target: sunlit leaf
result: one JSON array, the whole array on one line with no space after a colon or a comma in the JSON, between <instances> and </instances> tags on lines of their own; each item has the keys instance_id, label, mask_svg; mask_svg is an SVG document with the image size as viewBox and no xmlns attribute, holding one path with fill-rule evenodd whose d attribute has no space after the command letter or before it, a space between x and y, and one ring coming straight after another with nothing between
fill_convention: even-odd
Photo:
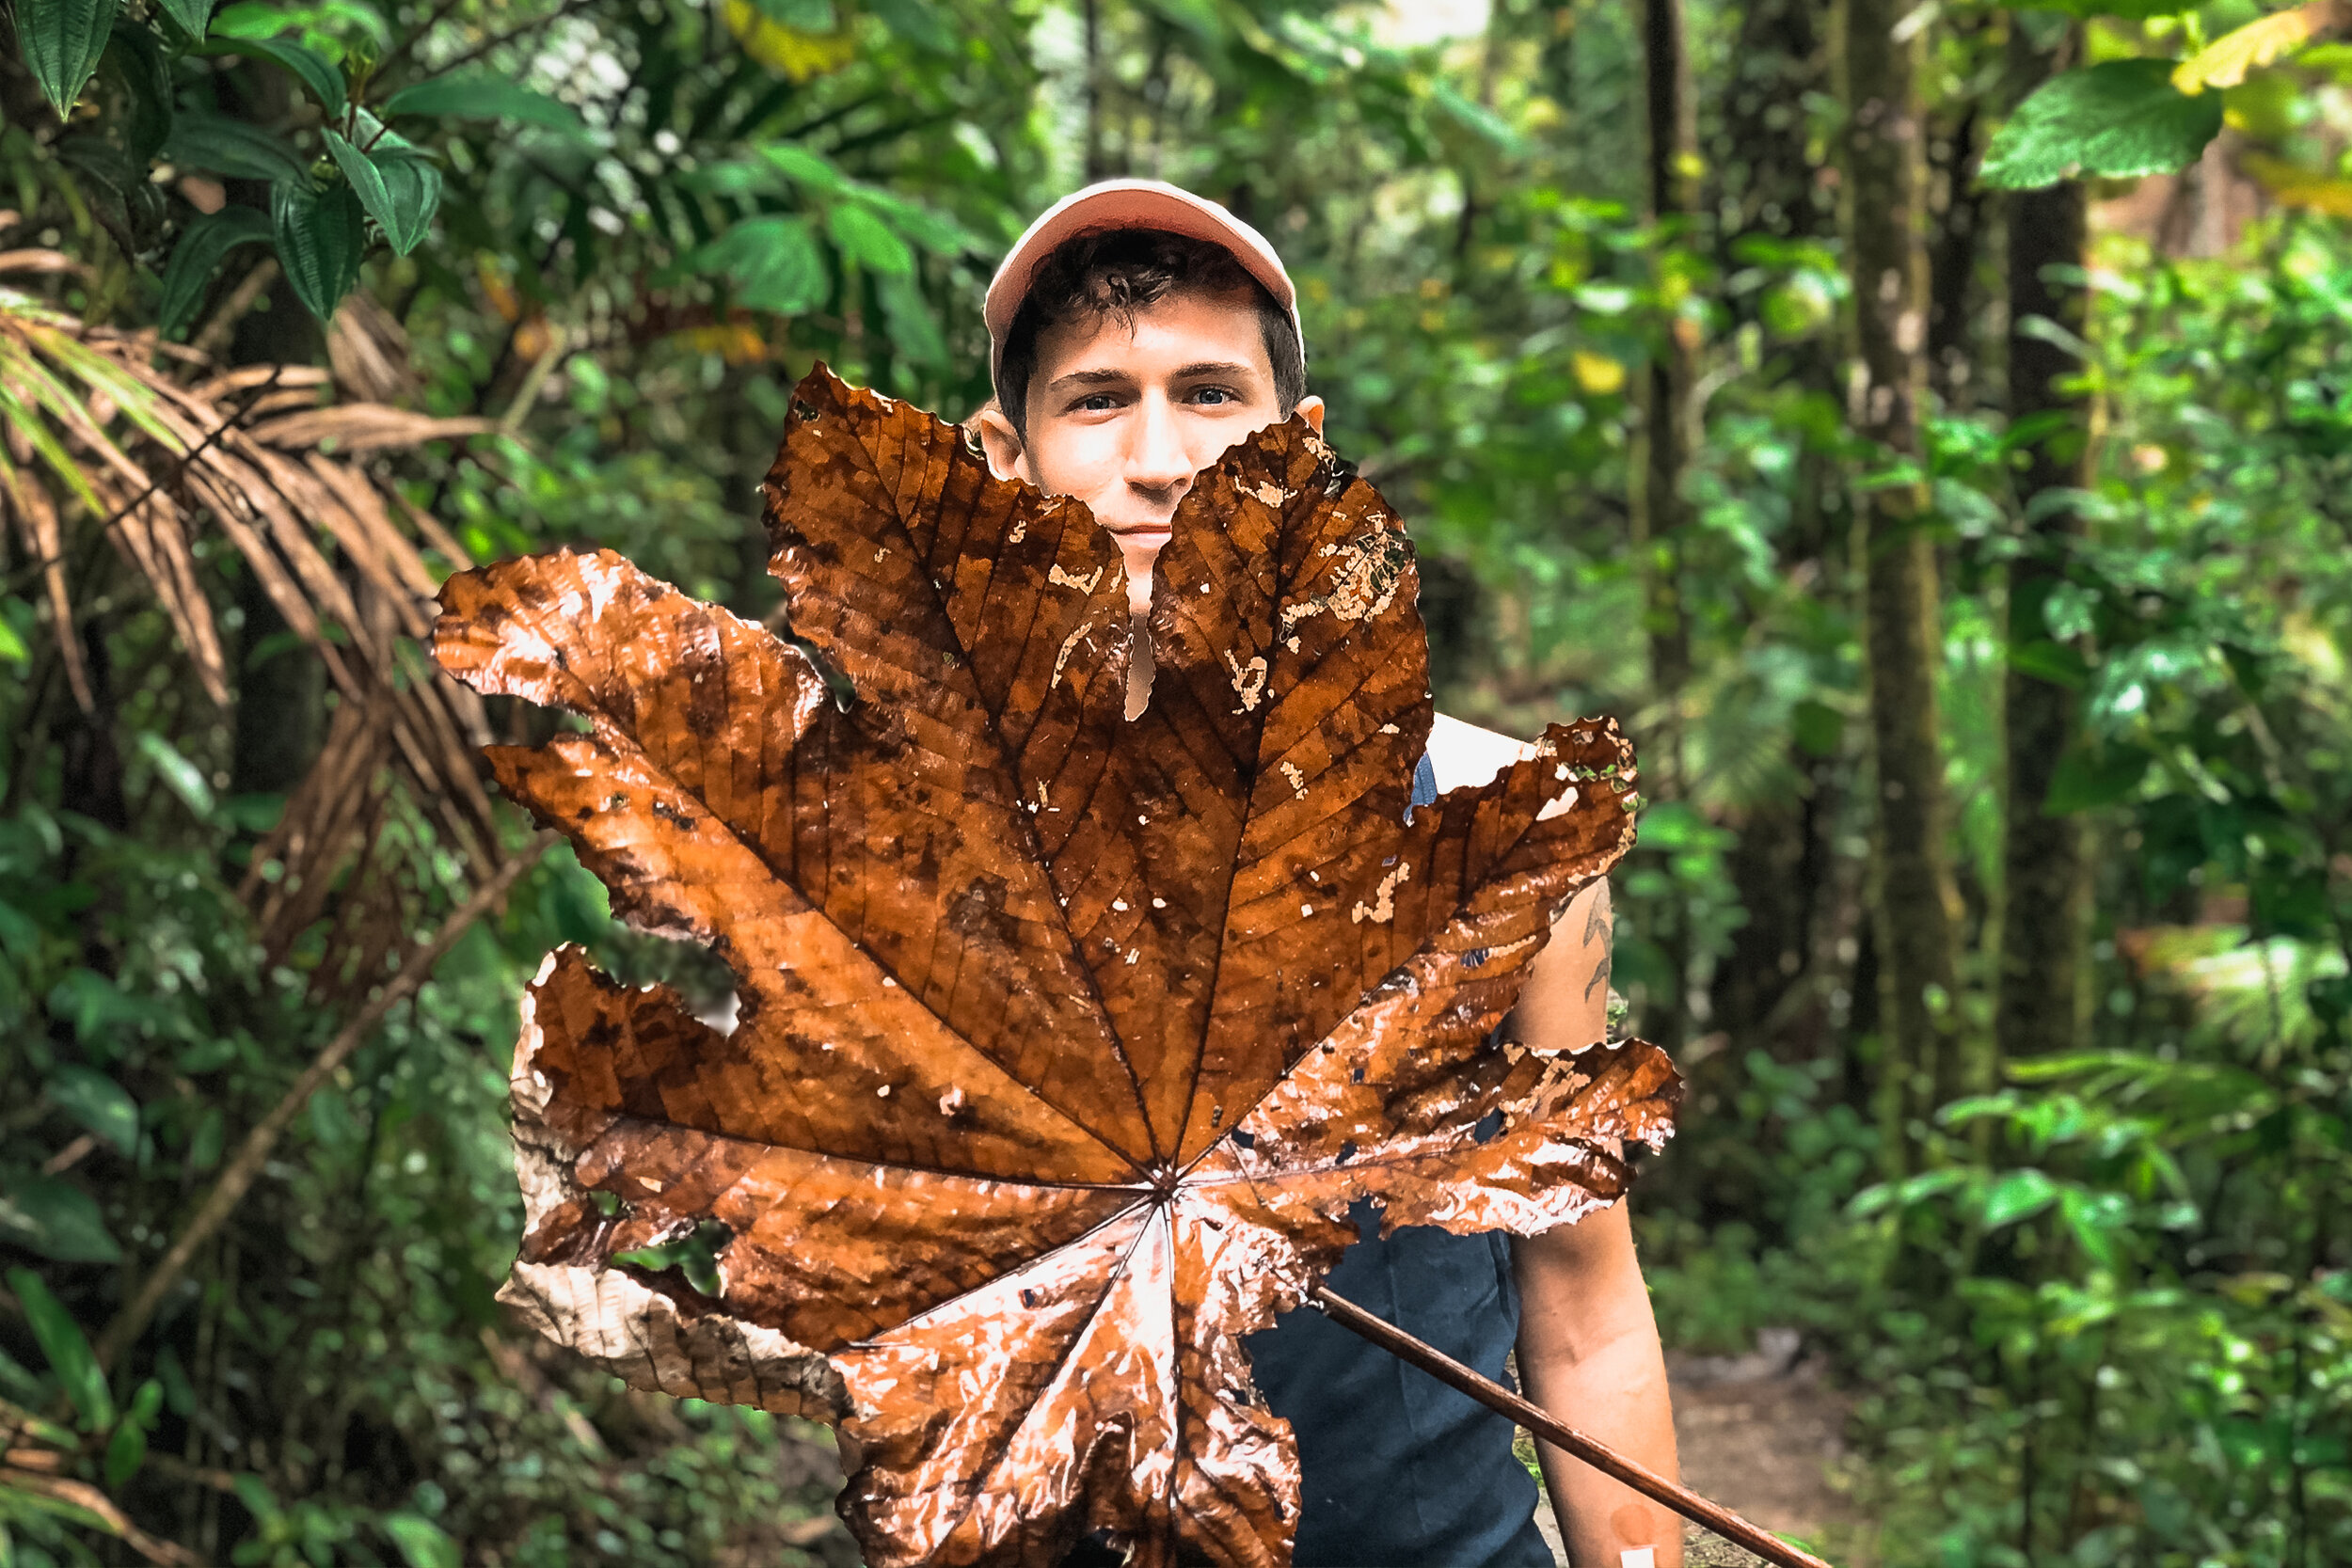
<instances>
[{"instance_id":1,"label":"sunlit leaf","mask_svg":"<svg viewBox=\"0 0 2352 1568\"><path fill-rule=\"evenodd\" d=\"M1994 1181L1985 1192L1981 1212L1983 1223L1988 1229L2001 1227L2031 1216L2057 1201L2060 1189L2044 1172L2029 1168L2007 1173Z\"/></svg>"},{"instance_id":2,"label":"sunlit leaf","mask_svg":"<svg viewBox=\"0 0 2352 1568\"><path fill-rule=\"evenodd\" d=\"M460 1568L462 1558L456 1543L444 1529L421 1514L403 1511L386 1514L381 1521L385 1531L389 1535L407 1568Z\"/></svg>"},{"instance_id":3,"label":"sunlit leaf","mask_svg":"<svg viewBox=\"0 0 2352 1568\"><path fill-rule=\"evenodd\" d=\"M2189 96L2173 86L2165 61L2124 58L2053 77L2029 96L1994 137L1981 167L1983 181L1997 188L2025 189L2044 186L2078 174L2118 178L2177 170L2196 159L2221 126L2223 109L2217 94Z\"/></svg>"},{"instance_id":4,"label":"sunlit leaf","mask_svg":"<svg viewBox=\"0 0 2352 1568\"><path fill-rule=\"evenodd\" d=\"M2172 71L2171 84L2183 93L2197 94L2210 88L2228 88L2241 85L2249 70L2259 69L2303 45L2321 33L2340 27L2352 8L2341 0L2314 0L2311 3L2256 19L2228 32L2183 62Z\"/></svg>"},{"instance_id":5,"label":"sunlit leaf","mask_svg":"<svg viewBox=\"0 0 2352 1568\"><path fill-rule=\"evenodd\" d=\"M864 205L845 202L834 205L828 214L828 231L846 261L886 276L907 274L913 267L914 258L903 240Z\"/></svg>"}]
</instances>

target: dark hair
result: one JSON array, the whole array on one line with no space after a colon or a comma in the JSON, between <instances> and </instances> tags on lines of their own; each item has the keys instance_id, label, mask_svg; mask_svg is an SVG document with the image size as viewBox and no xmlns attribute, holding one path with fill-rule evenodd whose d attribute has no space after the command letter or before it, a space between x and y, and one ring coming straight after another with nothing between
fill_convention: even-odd
<instances>
[{"instance_id":1,"label":"dark hair","mask_svg":"<svg viewBox=\"0 0 2352 1568\"><path fill-rule=\"evenodd\" d=\"M1079 319L1110 316L1131 321L1134 312L1173 294L1249 294L1258 315L1280 414L1287 419L1306 391L1303 348L1288 310L1222 245L1166 230L1139 227L1084 230L1056 247L1036 267L1025 297L1009 328L994 382L1000 408L1025 442L1029 382L1036 372L1039 339L1046 328Z\"/></svg>"}]
</instances>

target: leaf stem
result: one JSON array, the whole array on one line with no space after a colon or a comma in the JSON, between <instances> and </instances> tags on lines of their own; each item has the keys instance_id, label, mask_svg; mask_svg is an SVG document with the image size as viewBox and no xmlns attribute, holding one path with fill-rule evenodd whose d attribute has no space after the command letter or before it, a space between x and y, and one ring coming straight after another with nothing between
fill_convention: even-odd
<instances>
[{"instance_id":1,"label":"leaf stem","mask_svg":"<svg viewBox=\"0 0 2352 1568\"><path fill-rule=\"evenodd\" d=\"M1822 1560L1794 1546L1721 1505L1650 1470L1606 1445L1562 1423L1536 1405L1374 1314L1318 1285L1308 1300L1334 1322L1533 1432L1537 1436L1678 1513L1782 1568L1832 1568Z\"/></svg>"}]
</instances>

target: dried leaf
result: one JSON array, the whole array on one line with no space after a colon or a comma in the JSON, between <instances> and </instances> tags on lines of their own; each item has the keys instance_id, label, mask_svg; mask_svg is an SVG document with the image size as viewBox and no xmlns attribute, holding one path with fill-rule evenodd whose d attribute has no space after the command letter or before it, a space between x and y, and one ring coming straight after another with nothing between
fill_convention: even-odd
<instances>
[{"instance_id":1,"label":"dried leaf","mask_svg":"<svg viewBox=\"0 0 2352 1568\"><path fill-rule=\"evenodd\" d=\"M1201 476L1176 516L1150 613L1157 667L1150 706L1124 720L1129 614L1117 552L1082 506L993 481L955 428L816 372L802 385L769 490L769 519L794 633L820 658L599 553L539 556L462 575L444 587L437 656L475 689L571 708L591 730L489 754L505 791L568 834L627 919L713 944L739 977L739 1022L725 1034L693 1018L671 991L621 987L564 948L529 993L514 1099L530 1228L508 1295L548 1332L646 1387L840 1412L866 1458L843 1502L870 1563L1051 1562L1088 1530L1133 1550L1133 1563L1287 1561L1299 1489L1289 1431L1253 1395L1239 1338L1299 1302L1352 1239L1348 1205L1376 1198L1390 1224L1542 1231L1614 1199L1629 1177L1608 1140L1665 1138L1679 1084L1664 1055L1639 1040L1549 1054L1493 1040L1557 911L1631 845L1632 756L1610 721L1551 727L1528 761L1405 817L1431 718L1413 554L1386 505L1299 420L1259 435Z\"/></svg>"}]
</instances>

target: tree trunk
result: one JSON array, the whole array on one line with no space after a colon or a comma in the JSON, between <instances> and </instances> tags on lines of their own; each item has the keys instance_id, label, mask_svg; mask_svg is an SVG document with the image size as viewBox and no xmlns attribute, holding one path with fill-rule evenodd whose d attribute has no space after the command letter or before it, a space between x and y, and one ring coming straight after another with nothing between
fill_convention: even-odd
<instances>
[{"instance_id":1,"label":"tree trunk","mask_svg":"<svg viewBox=\"0 0 2352 1568\"><path fill-rule=\"evenodd\" d=\"M1874 917L1883 989L1883 1110L1892 1121L1889 1161L1907 1167L1908 1128L1956 1090L1954 893L1947 850L1937 684L1941 652L1937 564L1927 523L1928 497L1924 478L1882 480L1856 497L1854 545L1863 589L1869 715L1876 792ZM1848 159L1845 205L1859 357L1851 382L1854 429L1883 450L1882 463L1917 467L1923 459L1919 425L1927 322L1919 109L1915 76L1919 35L1893 36L1908 0L1847 0L1843 34Z\"/></svg>"},{"instance_id":2,"label":"tree trunk","mask_svg":"<svg viewBox=\"0 0 2352 1568\"><path fill-rule=\"evenodd\" d=\"M2058 758L2075 727L2075 694L2067 687L2037 677L2012 658L2005 676L2006 811L1995 1041L2004 1057L2060 1053L2076 1045L2087 879L2078 819L2042 811ZM2018 483L2026 521L2024 548L2009 568L2008 639L2012 651L2050 642L2043 607L2063 575L2082 521L2068 494L2088 484L2086 407L2080 395L2058 391L2055 381L2080 369L2065 349L2020 327L2040 317L2078 337L2087 331L2086 291L2076 282L2049 277L2050 269L2082 266L2086 223L2083 187L2063 180L2048 189L2010 197L2007 284L2010 303L2009 407L2011 423L2055 416L2063 422L2024 448L2028 463ZM2074 38L2046 55L2034 49L2026 29L2012 23L2011 55L2021 93L2069 63Z\"/></svg>"},{"instance_id":3,"label":"tree trunk","mask_svg":"<svg viewBox=\"0 0 2352 1568\"><path fill-rule=\"evenodd\" d=\"M1690 676L1689 629L1678 583L1686 509L1682 489L1692 441L1687 420L1694 375L1696 334L1677 317L1669 322L1650 363L1644 406L1640 494L1631 511L1634 552L1645 575L1654 697L1670 715ZM1695 208L1695 137L1682 0L1642 0L1642 28L1646 92L1646 189L1649 215L1671 244L1686 237ZM1651 775L1669 786L1679 780L1679 726L1670 716L1664 733L1651 748Z\"/></svg>"}]
</instances>

